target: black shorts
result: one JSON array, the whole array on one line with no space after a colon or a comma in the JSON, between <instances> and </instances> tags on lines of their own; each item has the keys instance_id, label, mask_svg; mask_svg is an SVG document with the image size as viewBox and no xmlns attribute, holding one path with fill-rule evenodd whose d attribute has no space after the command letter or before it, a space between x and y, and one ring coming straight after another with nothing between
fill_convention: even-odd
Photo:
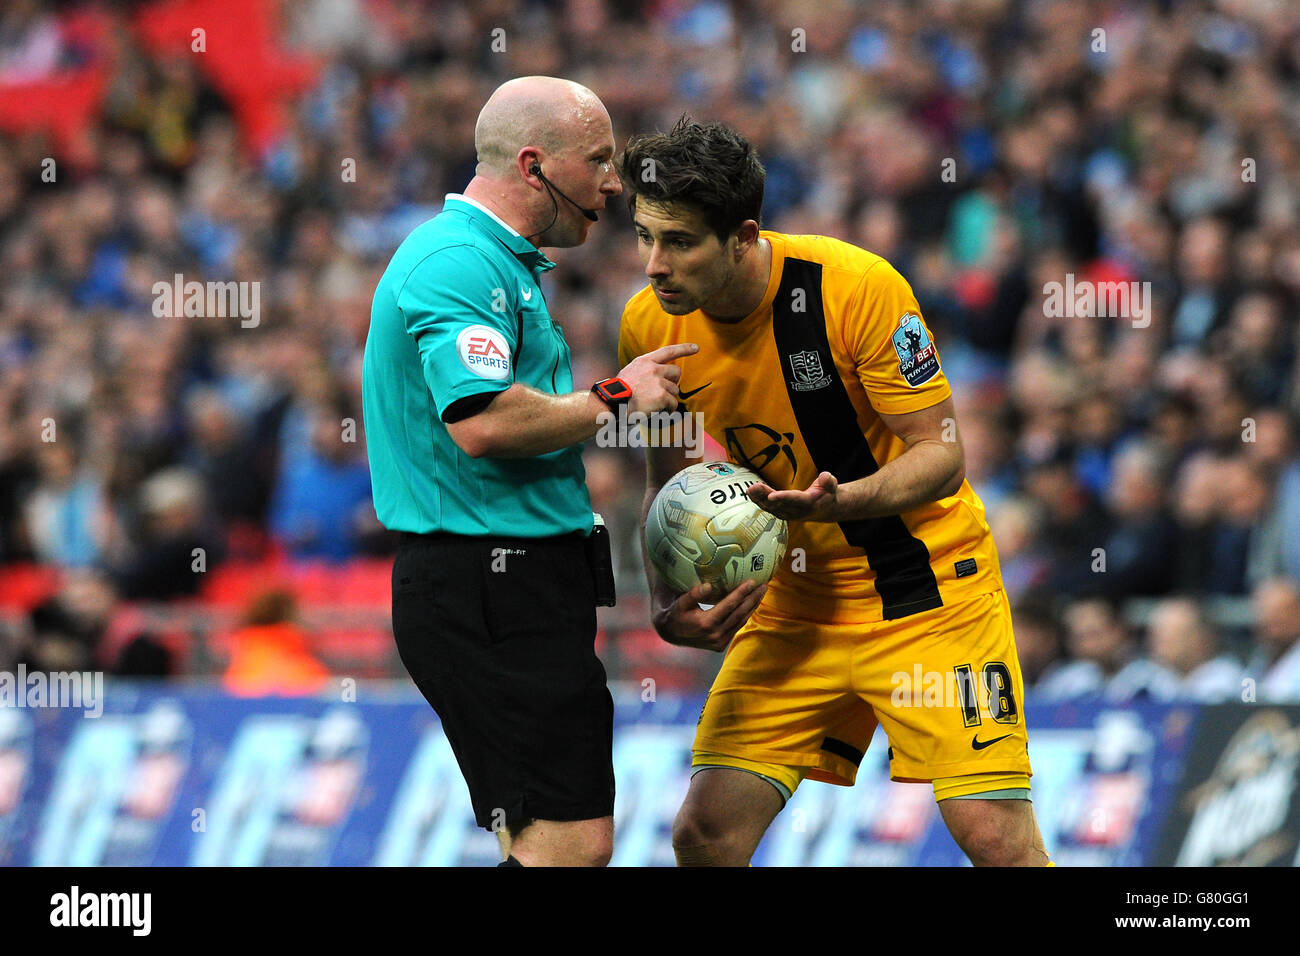
<instances>
[{"instance_id":1,"label":"black shorts","mask_svg":"<svg viewBox=\"0 0 1300 956\"><path fill-rule=\"evenodd\" d=\"M614 802L612 755L613 704L603 666L594 651L596 620L592 579L582 537L538 539L403 535L393 568L393 625L399 655L415 683L437 713L466 780L477 823L484 828L517 827L533 819L573 821L611 816Z\"/></svg>"}]
</instances>

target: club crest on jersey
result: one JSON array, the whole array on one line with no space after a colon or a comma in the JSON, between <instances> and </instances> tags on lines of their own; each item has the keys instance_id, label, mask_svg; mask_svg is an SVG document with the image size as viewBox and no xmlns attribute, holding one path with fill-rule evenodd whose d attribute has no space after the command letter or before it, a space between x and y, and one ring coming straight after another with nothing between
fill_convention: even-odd
<instances>
[{"instance_id":1,"label":"club crest on jersey","mask_svg":"<svg viewBox=\"0 0 1300 956\"><path fill-rule=\"evenodd\" d=\"M463 365L470 371L484 378L495 380L504 380L511 374L510 345L500 331L485 325L474 325L461 330L456 341L457 353Z\"/></svg>"},{"instance_id":2,"label":"club crest on jersey","mask_svg":"<svg viewBox=\"0 0 1300 956\"><path fill-rule=\"evenodd\" d=\"M832 378L824 372L819 352L813 350L790 353L789 359L794 380L788 383L790 388L796 391L808 391L821 388L830 384Z\"/></svg>"},{"instance_id":3,"label":"club crest on jersey","mask_svg":"<svg viewBox=\"0 0 1300 956\"><path fill-rule=\"evenodd\" d=\"M899 358L899 372L912 388L931 380L940 369L936 349L918 315L910 312L901 316L898 329L893 333L892 341Z\"/></svg>"}]
</instances>

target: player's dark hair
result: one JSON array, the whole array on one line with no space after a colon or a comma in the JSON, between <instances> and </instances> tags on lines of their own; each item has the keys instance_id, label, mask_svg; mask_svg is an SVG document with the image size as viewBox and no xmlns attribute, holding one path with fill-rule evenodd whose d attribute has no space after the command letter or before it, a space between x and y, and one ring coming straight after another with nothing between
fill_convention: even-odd
<instances>
[{"instance_id":1,"label":"player's dark hair","mask_svg":"<svg viewBox=\"0 0 1300 956\"><path fill-rule=\"evenodd\" d=\"M628 142L619 167L630 210L634 212L637 195L659 203L684 204L699 210L708 226L721 241L725 241L748 219L760 223L765 181L765 171L752 145L735 131L721 124L698 124L683 115L671 131L634 136Z\"/></svg>"}]
</instances>

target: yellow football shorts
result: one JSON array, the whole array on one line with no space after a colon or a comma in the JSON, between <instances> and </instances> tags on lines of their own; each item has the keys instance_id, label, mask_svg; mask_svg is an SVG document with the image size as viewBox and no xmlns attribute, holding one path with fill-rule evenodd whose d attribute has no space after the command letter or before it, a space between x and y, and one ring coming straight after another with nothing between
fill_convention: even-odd
<instances>
[{"instance_id":1,"label":"yellow football shorts","mask_svg":"<svg viewBox=\"0 0 1300 956\"><path fill-rule=\"evenodd\" d=\"M998 591L896 620L811 622L759 607L731 643L701 714L693 747L693 766L730 766L767 776L792 793L804 777L850 787L878 723L888 736L891 779L904 782L934 782L937 798L1026 786L1031 772L1023 710L1023 684L1005 591Z\"/></svg>"}]
</instances>

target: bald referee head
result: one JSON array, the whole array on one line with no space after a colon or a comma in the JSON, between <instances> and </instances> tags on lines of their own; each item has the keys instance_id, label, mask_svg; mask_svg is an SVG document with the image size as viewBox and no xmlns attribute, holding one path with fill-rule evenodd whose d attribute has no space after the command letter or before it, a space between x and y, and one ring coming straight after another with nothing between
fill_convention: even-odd
<instances>
[{"instance_id":1,"label":"bald referee head","mask_svg":"<svg viewBox=\"0 0 1300 956\"><path fill-rule=\"evenodd\" d=\"M610 197L617 196L623 189L613 161L615 146L610 116L597 96L588 88L570 80L532 75L511 80L498 87L481 110L474 131L478 162L475 176L463 194L485 206L537 247L569 247L582 244L595 217Z\"/></svg>"}]
</instances>

